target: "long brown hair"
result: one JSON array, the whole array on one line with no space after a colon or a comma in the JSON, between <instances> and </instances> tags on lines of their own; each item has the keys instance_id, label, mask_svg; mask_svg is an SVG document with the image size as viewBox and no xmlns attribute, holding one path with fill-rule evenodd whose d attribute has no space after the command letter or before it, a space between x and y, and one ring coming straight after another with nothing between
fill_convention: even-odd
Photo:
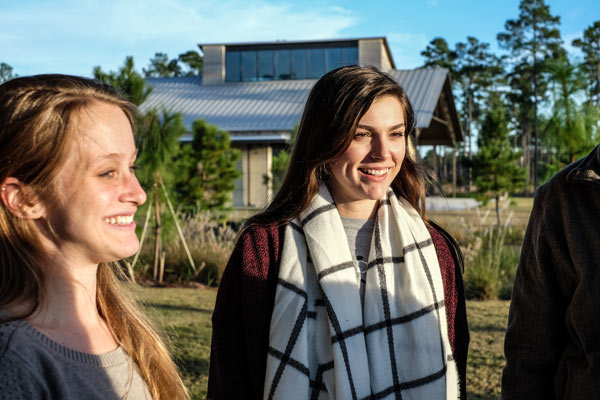
<instances>
[{"instance_id":1,"label":"long brown hair","mask_svg":"<svg viewBox=\"0 0 600 400\"><path fill-rule=\"evenodd\" d=\"M55 177L77 137L76 120L84 109L95 102L102 102L119 107L129 119L133 130L135 126L135 106L121 98L113 88L93 80L68 75L39 75L13 79L0 85L0 183L9 177L15 177L28 186L40 200L52 201ZM121 271L116 265L103 263L98 266L97 279L97 307L123 348L138 367L154 399L175 399L188 398L187 392L164 343L149 321L126 292L115 274ZM30 304L30 308L18 315L11 315L10 319L25 319L45 304L48 294L45 286L46 272L40 260L44 258L44 251L32 220L17 217L2 206L0 210L0 310L17 305Z\"/></svg>"},{"instance_id":2,"label":"long brown hair","mask_svg":"<svg viewBox=\"0 0 600 400\"><path fill-rule=\"evenodd\" d=\"M285 223L291 221L306 209L318 191L320 183L327 181L327 166L347 149L352 140L357 124L370 107L374 100L382 96L391 95L397 97L405 113L406 137L413 133L416 123L413 109L403 88L391 77L373 67L346 66L331 71L318 80L309 95L301 120L289 167L281 187L272 201L263 212L251 218L247 226L255 224L263 225L274 222ZM397 194L406 198L415 209L424 217L425 211L425 186L420 169L407 150L400 172L391 185Z\"/></svg>"}]
</instances>

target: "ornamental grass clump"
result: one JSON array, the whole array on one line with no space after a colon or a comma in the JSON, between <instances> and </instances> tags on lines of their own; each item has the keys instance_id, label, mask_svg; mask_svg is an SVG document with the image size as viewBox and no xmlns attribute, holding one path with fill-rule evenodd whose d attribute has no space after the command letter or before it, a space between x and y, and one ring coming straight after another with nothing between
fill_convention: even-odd
<instances>
[{"instance_id":1,"label":"ornamental grass clump","mask_svg":"<svg viewBox=\"0 0 600 400\"><path fill-rule=\"evenodd\" d=\"M489 218L490 210L488 210L482 215L478 208L476 212L476 218L461 219L461 230L464 234L461 243L465 257L465 266L464 279L466 296L470 299L493 299L498 298L509 299L520 254L520 242L514 237L523 237L523 233L510 225L513 215L512 211L504 218L510 203L507 193L500 198L500 215L504 222L499 225Z\"/></svg>"}]
</instances>

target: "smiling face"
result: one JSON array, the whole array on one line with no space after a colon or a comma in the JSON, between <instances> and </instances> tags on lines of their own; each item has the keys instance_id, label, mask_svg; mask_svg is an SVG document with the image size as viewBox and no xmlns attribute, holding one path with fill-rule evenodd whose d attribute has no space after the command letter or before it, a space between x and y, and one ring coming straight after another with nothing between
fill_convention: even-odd
<instances>
[{"instance_id":1,"label":"smiling face","mask_svg":"<svg viewBox=\"0 0 600 400\"><path fill-rule=\"evenodd\" d=\"M135 231L133 216L139 205L145 202L146 196L135 176L133 166L136 156L136 152L131 125L125 113L118 106L96 102L82 110L76 121L77 137L74 141L73 147L55 179L54 198L51 204L47 205L45 217L54 230L55 235L45 235L51 252L61 256L70 263L91 264L114 261L133 255L137 251L139 244Z\"/></svg>"},{"instance_id":2,"label":"smiling face","mask_svg":"<svg viewBox=\"0 0 600 400\"><path fill-rule=\"evenodd\" d=\"M330 177L329 188L336 203L340 215L357 218L370 218L374 217L377 201L384 197L388 188L396 177L400 170L404 159L406 143L405 134L405 115L403 107L397 97L390 95L385 95L376 99L360 120L353 135L353 139L344 153L329 164Z\"/></svg>"}]
</instances>

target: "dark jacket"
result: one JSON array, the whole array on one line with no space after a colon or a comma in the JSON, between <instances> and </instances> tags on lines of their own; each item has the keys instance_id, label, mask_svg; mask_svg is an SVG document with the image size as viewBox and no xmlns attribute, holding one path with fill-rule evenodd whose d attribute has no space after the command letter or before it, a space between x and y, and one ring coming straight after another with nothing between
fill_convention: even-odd
<instances>
[{"instance_id":1,"label":"dark jacket","mask_svg":"<svg viewBox=\"0 0 600 400\"><path fill-rule=\"evenodd\" d=\"M274 225L248 228L240 237L226 268L220 284L212 320L213 330L208 388L208 399L262 399L265 376L271 314L273 310L283 239L283 227ZM444 288L449 337L461 382L461 395L465 397L465 379L468 344L469 340L464 293L461 271L463 257L454 240L440 228L429 227L439 260Z\"/></svg>"},{"instance_id":2,"label":"dark jacket","mask_svg":"<svg viewBox=\"0 0 600 400\"><path fill-rule=\"evenodd\" d=\"M502 399L600 399L600 145L591 154L567 167L538 189L526 234L514 286L505 343L506 364L502 380Z\"/></svg>"}]
</instances>

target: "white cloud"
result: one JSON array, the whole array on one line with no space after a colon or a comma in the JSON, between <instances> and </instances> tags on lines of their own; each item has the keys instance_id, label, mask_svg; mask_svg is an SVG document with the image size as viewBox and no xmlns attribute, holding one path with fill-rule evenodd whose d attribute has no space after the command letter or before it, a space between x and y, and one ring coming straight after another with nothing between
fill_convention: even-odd
<instances>
[{"instance_id":1,"label":"white cloud","mask_svg":"<svg viewBox=\"0 0 600 400\"><path fill-rule=\"evenodd\" d=\"M173 57L186 50L197 49L196 43L244 42L257 41L325 39L343 37L343 31L356 24L356 18L348 10L338 7L299 9L292 3L278 3L261 0L202 1L194 0L124 0L112 2L93 0L62 0L52 2L16 2L11 5L5 5L0 17L0 44L2 60L14 66L17 73L23 74L50 71L70 73L89 74L94 65L100 65L105 69L116 69L127 55L133 55L138 66L145 66L154 52L163 51ZM19 66L24 70L19 73Z\"/></svg>"}]
</instances>

